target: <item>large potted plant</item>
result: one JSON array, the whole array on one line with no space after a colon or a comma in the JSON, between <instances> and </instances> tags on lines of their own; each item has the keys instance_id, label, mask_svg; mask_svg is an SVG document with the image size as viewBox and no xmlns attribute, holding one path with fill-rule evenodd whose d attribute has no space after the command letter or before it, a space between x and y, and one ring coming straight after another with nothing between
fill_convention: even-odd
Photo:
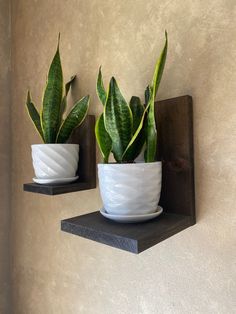
<instances>
[{"instance_id":1,"label":"large potted plant","mask_svg":"<svg viewBox=\"0 0 236 314\"><path fill-rule=\"evenodd\" d=\"M165 45L156 63L153 78L151 84L145 89L145 105L142 105L140 97L133 96L128 104L122 95L114 76L110 81L108 91L105 90L100 66L97 82L97 93L100 100L103 105L103 112L97 121L95 130L97 142L103 158L103 163L98 164L98 172L100 191L104 206L101 213L108 218L119 221L130 222L145 220L155 217L160 214L162 210L158 205L161 189L162 163L156 159L157 141L157 133L155 119L154 105L155 99L165 65L168 44L167 33L165 33ZM134 161L140 154L145 147L144 162L139 162ZM112 153L116 162L109 163L109 157Z\"/></svg>"},{"instance_id":2,"label":"large potted plant","mask_svg":"<svg viewBox=\"0 0 236 314\"><path fill-rule=\"evenodd\" d=\"M31 146L34 171L36 177L32 179L37 183L44 184L63 183L73 181L77 179L76 172L78 167L79 153L79 144L66 144L73 130L82 123L87 113L89 104L89 96L85 96L80 100L76 102L65 119L64 115L67 105L67 96L70 89L71 85L75 78L75 75L63 87L63 75L60 56L59 47L60 36L59 36L57 48L56 52L50 66L47 78L46 86L43 97L42 105L40 115L31 99L30 91L28 91L26 103L26 107L30 117L44 144L36 144Z\"/></svg>"}]
</instances>

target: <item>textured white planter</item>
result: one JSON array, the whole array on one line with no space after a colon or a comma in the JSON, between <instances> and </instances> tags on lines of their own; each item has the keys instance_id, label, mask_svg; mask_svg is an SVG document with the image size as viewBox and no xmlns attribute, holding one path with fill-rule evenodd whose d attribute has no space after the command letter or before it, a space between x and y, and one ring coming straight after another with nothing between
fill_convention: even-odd
<instances>
[{"instance_id":1,"label":"textured white planter","mask_svg":"<svg viewBox=\"0 0 236 314\"><path fill-rule=\"evenodd\" d=\"M129 215L146 214L156 212L160 197L162 176L162 166L161 162L155 162L153 163L116 164L98 164L98 172L100 191L104 207L106 212L112 214Z\"/></svg>"},{"instance_id":2,"label":"textured white planter","mask_svg":"<svg viewBox=\"0 0 236 314\"><path fill-rule=\"evenodd\" d=\"M32 156L33 164L35 175L38 179L50 179L67 178L71 178L75 176L78 167L79 155L79 144L37 144L31 146L32 150Z\"/></svg>"}]
</instances>

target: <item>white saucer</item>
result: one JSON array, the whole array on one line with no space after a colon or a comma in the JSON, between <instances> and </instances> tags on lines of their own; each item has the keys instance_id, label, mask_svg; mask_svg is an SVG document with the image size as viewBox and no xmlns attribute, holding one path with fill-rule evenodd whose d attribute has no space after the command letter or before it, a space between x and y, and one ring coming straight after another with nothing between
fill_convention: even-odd
<instances>
[{"instance_id":1,"label":"white saucer","mask_svg":"<svg viewBox=\"0 0 236 314\"><path fill-rule=\"evenodd\" d=\"M45 179L33 178L33 180L35 183L42 184L50 184L48 185L58 184L69 183L75 181L80 177L78 176L74 176L76 177L67 178L63 178L49 179Z\"/></svg>"},{"instance_id":2,"label":"white saucer","mask_svg":"<svg viewBox=\"0 0 236 314\"><path fill-rule=\"evenodd\" d=\"M157 217L158 216L163 212L163 208L160 206L159 205L156 211L156 212L148 214L136 215L120 215L110 214L106 212L104 208L100 209L100 213L105 217L109 219L113 220L117 222L126 223L133 223L146 221Z\"/></svg>"}]
</instances>

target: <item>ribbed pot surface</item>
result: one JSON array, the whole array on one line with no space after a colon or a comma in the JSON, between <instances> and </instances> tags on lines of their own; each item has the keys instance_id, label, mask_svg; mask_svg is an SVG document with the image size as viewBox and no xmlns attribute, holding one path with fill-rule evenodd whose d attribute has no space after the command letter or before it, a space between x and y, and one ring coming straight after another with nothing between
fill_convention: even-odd
<instances>
[{"instance_id":1,"label":"ribbed pot surface","mask_svg":"<svg viewBox=\"0 0 236 314\"><path fill-rule=\"evenodd\" d=\"M48 179L67 178L71 178L75 176L78 167L79 155L79 144L37 144L31 146L32 150L32 156L33 164L35 175L38 179Z\"/></svg>"},{"instance_id":2,"label":"ribbed pot surface","mask_svg":"<svg viewBox=\"0 0 236 314\"><path fill-rule=\"evenodd\" d=\"M125 215L155 213L160 198L162 175L162 166L161 162L154 162L152 163L117 164L98 164L98 172L100 192L106 212L112 214L121 214Z\"/></svg>"}]
</instances>

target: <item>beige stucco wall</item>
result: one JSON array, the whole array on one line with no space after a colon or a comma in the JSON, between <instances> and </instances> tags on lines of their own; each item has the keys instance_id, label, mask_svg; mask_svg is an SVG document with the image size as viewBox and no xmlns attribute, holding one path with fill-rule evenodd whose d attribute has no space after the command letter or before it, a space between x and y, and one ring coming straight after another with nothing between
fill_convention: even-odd
<instances>
[{"instance_id":1,"label":"beige stucco wall","mask_svg":"<svg viewBox=\"0 0 236 314\"><path fill-rule=\"evenodd\" d=\"M235 91L236 69L235 27L236 5L234 0L197 1L141 0L69 0L13 0L13 25L12 130L13 166L12 173L13 191L12 223L13 267L13 301L15 314L156 314L174 314L207 313L234 314L236 309L236 271L235 267L236 247L235 235L236 171L235 156L236 120ZM102 63L106 82L111 75L115 75L127 99L133 94L142 95L143 89L150 80L155 59L163 44L165 28L169 33L169 54L166 68L159 94L159 99L187 94L192 95L194 100L197 224L137 256L75 236L60 232L60 219L97 210L101 204L98 190L86 191L52 197L22 192L22 184L31 180L33 173L31 163L30 144L40 142L25 112L24 103L27 87L31 88L33 98L39 106L48 66L55 50L58 32L61 31L61 54L66 79L75 73L80 75L73 92L74 98L90 93L92 99L90 112L96 114L102 109L95 94L95 83L98 66Z\"/></svg>"},{"instance_id":2,"label":"beige stucco wall","mask_svg":"<svg viewBox=\"0 0 236 314\"><path fill-rule=\"evenodd\" d=\"M10 313L10 284L9 241L10 215L10 104L10 59L10 9L9 2L4 0L0 0L0 100L1 98L0 107L0 115L1 119L0 126L0 313Z\"/></svg>"}]
</instances>

